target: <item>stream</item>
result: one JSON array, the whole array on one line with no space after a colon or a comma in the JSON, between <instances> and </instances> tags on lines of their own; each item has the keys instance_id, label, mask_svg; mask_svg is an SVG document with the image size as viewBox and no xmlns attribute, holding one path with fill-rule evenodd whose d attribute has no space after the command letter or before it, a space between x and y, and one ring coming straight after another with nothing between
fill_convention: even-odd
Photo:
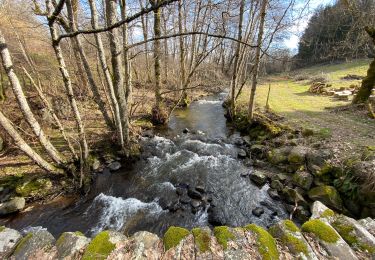
<instances>
[{"instance_id":1,"label":"stream","mask_svg":"<svg viewBox=\"0 0 375 260\"><path fill-rule=\"evenodd\" d=\"M267 193L268 185L259 188L251 182L248 176L254 169L245 165L243 160L238 159L239 148L235 143L240 135L227 126L222 103L226 93L222 93L193 103L186 109L177 109L173 113L167 129L159 130L151 137L141 137L142 158L128 169L124 167L114 172L106 170L99 174L88 196L80 201L65 198L35 207L28 211L20 213L16 216L1 220L2 224L18 229L41 227L46 228L56 237L64 231L80 231L89 236L93 236L104 229L113 229L129 235L141 230L145 230L161 235L172 225L185 227L189 229L199 226L212 226L217 225L240 226L252 223L267 227L281 219L287 218L287 214L281 201L272 200ZM264 212L260 217L255 216L251 211L260 206Z\"/></svg>"}]
</instances>

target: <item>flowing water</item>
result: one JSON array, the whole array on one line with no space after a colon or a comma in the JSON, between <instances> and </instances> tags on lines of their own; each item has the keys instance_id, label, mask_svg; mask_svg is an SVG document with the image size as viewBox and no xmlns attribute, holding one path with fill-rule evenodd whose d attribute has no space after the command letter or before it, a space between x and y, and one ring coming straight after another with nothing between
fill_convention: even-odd
<instances>
[{"instance_id":1,"label":"flowing water","mask_svg":"<svg viewBox=\"0 0 375 260\"><path fill-rule=\"evenodd\" d=\"M281 202L272 200L267 193L268 185L259 188L252 183L248 177L241 177L254 170L245 166L242 160L238 159L238 148L233 141L237 135L227 126L222 105L223 94L192 103L188 109L176 110L171 117L168 129L159 131L159 136L141 138L141 143L143 152L140 160L133 165L131 169L123 169L112 173L107 170L99 175L88 197L72 204L70 200L58 201L38 207L12 218L6 220L5 224L19 229L34 226L42 226L56 236L65 231L81 231L90 237L105 229L117 230L129 235L140 230L146 230L162 235L170 225L187 227L221 225L238 226L254 223L266 227L280 219L288 217ZM259 217L254 216L251 211L257 207L263 207L264 213ZM186 127L192 131L186 134L181 133Z\"/></svg>"}]
</instances>

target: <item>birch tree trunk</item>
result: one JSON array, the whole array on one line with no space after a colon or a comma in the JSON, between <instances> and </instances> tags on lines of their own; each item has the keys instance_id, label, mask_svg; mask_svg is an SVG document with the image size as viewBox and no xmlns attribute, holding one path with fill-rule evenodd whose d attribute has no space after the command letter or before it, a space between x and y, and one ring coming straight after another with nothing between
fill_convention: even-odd
<instances>
[{"instance_id":1,"label":"birch tree trunk","mask_svg":"<svg viewBox=\"0 0 375 260\"><path fill-rule=\"evenodd\" d=\"M4 68L7 74L13 91L22 113L30 126L33 132L39 140L39 141L42 146L53 160L55 162L62 167L66 162L66 160L62 154L60 154L48 139L44 132L39 123L36 119L30 108L27 100L24 94L20 83L18 78L13 69L14 68L9 51L6 44L4 37L0 30L0 52Z\"/></svg>"},{"instance_id":2,"label":"birch tree trunk","mask_svg":"<svg viewBox=\"0 0 375 260\"><path fill-rule=\"evenodd\" d=\"M22 151L34 162L43 169L49 172L61 174L65 172L61 169L56 167L45 160L28 145L17 131L13 126L10 121L6 118L4 114L0 110L0 124L9 135L14 141L17 147Z\"/></svg>"},{"instance_id":3,"label":"birch tree trunk","mask_svg":"<svg viewBox=\"0 0 375 260\"><path fill-rule=\"evenodd\" d=\"M85 72L89 82L90 89L93 94L94 100L102 114L103 117L106 124L110 129L115 130L114 125L112 120L107 111L105 103L102 98L98 87L96 83L84 50L79 36L75 36L77 37L73 37L73 40L76 45L82 61ZM70 25L70 29L72 32L77 31L76 21L75 21L73 8L72 4L70 0L66 0L67 4L68 16Z\"/></svg>"},{"instance_id":4,"label":"birch tree trunk","mask_svg":"<svg viewBox=\"0 0 375 260\"><path fill-rule=\"evenodd\" d=\"M112 79L109 68L107 63L106 58L105 52L101 36L100 34L94 34L95 39L97 47L99 59L104 75L105 79L109 92L110 99L113 107L114 115L115 122L118 139L123 150L125 149L124 142L121 119L120 110L118 102L116 96ZM89 0L90 7L91 11L91 21L93 29L97 29L99 27L97 9L96 5L95 0Z\"/></svg>"},{"instance_id":5,"label":"birch tree trunk","mask_svg":"<svg viewBox=\"0 0 375 260\"><path fill-rule=\"evenodd\" d=\"M122 57L121 57L123 49L120 43L118 28L110 30L109 37L112 67L113 69L113 83L116 96L119 106L121 121L123 137L125 146L123 148L128 144L129 140L129 132L128 109L126 99L126 93L125 93L123 69ZM116 13L118 6L118 0L106 0L106 11L107 21L108 27L117 22L117 18Z\"/></svg>"},{"instance_id":6,"label":"birch tree trunk","mask_svg":"<svg viewBox=\"0 0 375 260\"><path fill-rule=\"evenodd\" d=\"M269 0L263 0L261 8L259 27L258 34L256 51L255 56L255 62L253 70L252 83L251 91L250 95L248 111L248 120L250 123L253 119L254 115L254 110L255 104L254 104L257 85L257 80L259 71L259 67L261 51L261 47L264 29L264 27L266 12L268 1Z\"/></svg>"},{"instance_id":7,"label":"birch tree trunk","mask_svg":"<svg viewBox=\"0 0 375 260\"><path fill-rule=\"evenodd\" d=\"M62 75L68 99L72 109L78 130L79 140L83 155L82 158L84 164L88 157L89 153L84 126L81 117L74 94L70 77L69 73L67 69L60 44L56 41L58 37L58 30L57 25L54 21L53 15L53 6L50 0L46 0L46 4L48 15L48 23L52 40L52 45L59 65L59 69Z\"/></svg>"},{"instance_id":8,"label":"birch tree trunk","mask_svg":"<svg viewBox=\"0 0 375 260\"><path fill-rule=\"evenodd\" d=\"M239 68L240 62L240 56L241 44L242 43L238 42L236 47L234 65L232 77L231 82L231 86L230 107L230 115L231 119L234 119L236 110L235 103L235 96L238 79ZM237 38L240 42L242 39L242 30L243 18L244 14L245 0L241 0L240 7L240 11L238 29L238 33Z\"/></svg>"}]
</instances>

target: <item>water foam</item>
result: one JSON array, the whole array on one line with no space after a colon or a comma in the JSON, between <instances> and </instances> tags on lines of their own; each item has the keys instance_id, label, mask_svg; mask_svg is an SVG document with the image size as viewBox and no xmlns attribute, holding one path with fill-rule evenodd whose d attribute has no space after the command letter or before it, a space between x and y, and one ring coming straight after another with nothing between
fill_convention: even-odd
<instances>
[{"instance_id":1,"label":"water foam","mask_svg":"<svg viewBox=\"0 0 375 260\"><path fill-rule=\"evenodd\" d=\"M130 198L124 199L111 196L101 193L94 199L91 205L84 214L90 218L91 218L90 214L99 214L99 218L95 226L90 229L90 234L95 235L103 230L108 229L119 231L123 226L127 222L139 212L144 212L149 218L155 217L155 215L159 215L163 210L156 202L146 203L139 200L135 198Z\"/></svg>"}]
</instances>

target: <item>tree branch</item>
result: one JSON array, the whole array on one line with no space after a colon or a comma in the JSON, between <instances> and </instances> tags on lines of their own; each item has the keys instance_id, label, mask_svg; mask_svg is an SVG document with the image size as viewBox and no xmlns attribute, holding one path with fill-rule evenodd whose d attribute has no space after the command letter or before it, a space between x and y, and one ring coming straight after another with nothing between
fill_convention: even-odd
<instances>
[{"instance_id":1,"label":"tree branch","mask_svg":"<svg viewBox=\"0 0 375 260\"><path fill-rule=\"evenodd\" d=\"M131 16L130 16L123 20L117 22L109 26L101 28L85 30L78 30L74 32L69 33L60 35L56 41L57 42L61 41L63 38L72 37L76 36L80 34L91 34L105 32L121 26L126 23L129 23L134 20L159 8L167 5L174 2L179 1L177 0L165 0L148 8L144 8L139 12ZM60 1L64 1L66 0L62 0Z\"/></svg>"},{"instance_id":2,"label":"tree branch","mask_svg":"<svg viewBox=\"0 0 375 260\"><path fill-rule=\"evenodd\" d=\"M55 9L50 17L48 17L48 22L50 26L53 25L53 24L61 12L65 3L65 0L60 0Z\"/></svg>"}]
</instances>

